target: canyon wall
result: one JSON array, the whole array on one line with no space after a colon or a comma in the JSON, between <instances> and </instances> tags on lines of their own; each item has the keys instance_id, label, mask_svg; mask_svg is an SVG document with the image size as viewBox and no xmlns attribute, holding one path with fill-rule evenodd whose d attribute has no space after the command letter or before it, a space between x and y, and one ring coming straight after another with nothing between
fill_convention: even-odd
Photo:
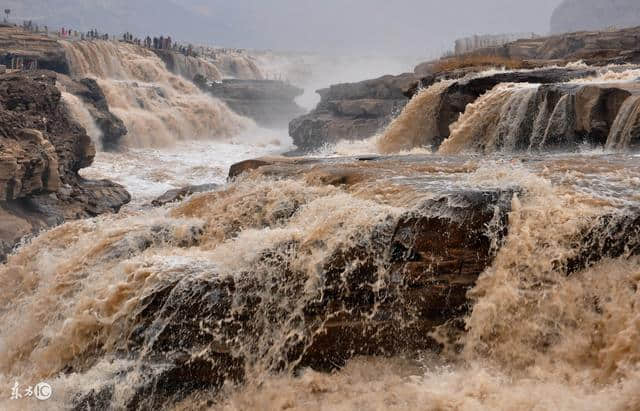
<instances>
[{"instance_id":1,"label":"canyon wall","mask_svg":"<svg viewBox=\"0 0 640 411\"><path fill-rule=\"evenodd\" d=\"M71 219L95 216L107 212L116 212L131 199L123 187L108 181L88 181L78 176L78 171L92 164L95 153L95 146L83 127L71 118L69 111L62 101L62 96L56 85L56 74L44 70L0 75L0 114L2 126L0 141L0 236L0 261L24 237Z\"/></svg>"}]
</instances>

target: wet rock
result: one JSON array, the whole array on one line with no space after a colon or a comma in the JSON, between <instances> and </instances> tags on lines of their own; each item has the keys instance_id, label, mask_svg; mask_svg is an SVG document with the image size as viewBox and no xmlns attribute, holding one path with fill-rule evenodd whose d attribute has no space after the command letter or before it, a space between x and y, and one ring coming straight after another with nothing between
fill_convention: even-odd
<instances>
[{"instance_id":1,"label":"wet rock","mask_svg":"<svg viewBox=\"0 0 640 411\"><path fill-rule=\"evenodd\" d=\"M102 134L101 142L102 146L105 150L114 150L118 148L121 140L128 132L123 121L113 114L110 110L105 96L95 79L83 79L79 81L87 90L81 90L77 95L90 105L90 112Z\"/></svg>"},{"instance_id":2,"label":"wet rock","mask_svg":"<svg viewBox=\"0 0 640 411\"><path fill-rule=\"evenodd\" d=\"M491 261L495 252L491 240L504 237L512 191L491 191L463 191L442 195L426 201L397 219L390 216L379 224L369 236L349 247L338 251L323 262L322 275L318 287L311 296L304 291L309 279L307 273L298 271L288 265L288 255L302 245L288 242L262 252L254 271L241 272L231 277L219 277L210 272L206 275L181 275L158 285L141 300L135 314L128 319L130 333L120 344L140 365L117 378L135 381L132 395L121 405L128 408L161 407L186 397L195 390L217 391L226 381L242 381L255 365L274 371L310 366L322 370L335 368L354 356L394 354L409 349L435 349L437 344L424 336L436 326L464 314L467 310L466 292ZM86 405L112 401L107 390L80 394L76 409L86 409ZM278 334L283 327L299 330L288 336ZM388 267L391 274L380 276L380 266Z\"/></svg>"},{"instance_id":3,"label":"wet rock","mask_svg":"<svg viewBox=\"0 0 640 411\"><path fill-rule=\"evenodd\" d=\"M90 181L82 179L76 172L92 163L95 153L95 147L83 128L72 120L61 102L61 92L56 88L57 74L47 71L30 71L10 74L0 75L0 188L0 219L4 223L1 240L0 260L4 260L6 254L24 236L61 223L66 220L94 216L107 212L117 212L121 206L130 201L130 196L122 186L108 181Z\"/></svg>"},{"instance_id":4,"label":"wet rock","mask_svg":"<svg viewBox=\"0 0 640 411\"><path fill-rule=\"evenodd\" d=\"M267 165L271 164L273 163L265 159L250 159L252 160L247 160L237 163L233 164L230 168L229 174L229 178L232 179L237 177L244 173L258 168Z\"/></svg>"},{"instance_id":5,"label":"wet rock","mask_svg":"<svg viewBox=\"0 0 640 411\"><path fill-rule=\"evenodd\" d=\"M293 371L304 366L326 371L342 365L356 355L389 355L410 350L438 349L438 343L425 336L437 326L459 318L468 311L467 292L490 263L507 231L506 224L514 189L461 189L441 192L422 201L402 214L383 217L365 234L355 231L349 243L335 249L319 262L319 277L310 283L310 273L291 264L294 256L323 248L322 244L303 244L293 239L277 243L259 252L251 266L229 276L218 275L216 266L189 265L188 271L159 276L164 279L144 294L132 315L127 318L127 329L115 353L125 353L137 366L114 377L114 386L125 381L133 381L130 397L117 399L123 408L164 407L203 389L214 395L226 381L241 382L251 378L252 370ZM352 176L362 162L358 159L325 160L269 159L245 163L244 170L268 175L278 170L279 175L313 180L316 185L336 184L336 175ZM113 404L112 389L78 394L77 409L86 409L86 404ZM355 180L347 178L341 185L353 187L383 175L364 172ZM295 204L284 220L291 218L301 205ZM375 163L390 160L376 157L365 160ZM396 170L396 163L384 166ZM407 183L420 186L420 180Z\"/></svg>"},{"instance_id":6,"label":"wet rock","mask_svg":"<svg viewBox=\"0 0 640 411\"><path fill-rule=\"evenodd\" d=\"M354 83L340 84L318 91L321 97L321 101L311 113L295 119L289 124L289 133L298 149L304 152L312 151L321 147L326 144L332 144L340 140L356 140L365 139L372 136L385 127L402 109L408 101L406 94L409 90L415 87L420 79L412 73L408 73L397 76L385 76L377 79Z\"/></svg>"},{"instance_id":7,"label":"wet rock","mask_svg":"<svg viewBox=\"0 0 640 411\"><path fill-rule=\"evenodd\" d=\"M636 208L630 208L614 213L601 216L585 230L579 234L581 246L577 250L576 254L566 261L566 270L569 275L589 267L606 258L617 258L623 256L627 257L640 254L640 210Z\"/></svg>"},{"instance_id":8,"label":"wet rock","mask_svg":"<svg viewBox=\"0 0 640 411\"><path fill-rule=\"evenodd\" d=\"M162 206L173 202L180 201L186 197L193 194L216 190L220 186L216 184L204 184L202 185L197 185L189 186L178 189L169 190L161 196L153 200L152 203L153 206Z\"/></svg>"},{"instance_id":9,"label":"wet rock","mask_svg":"<svg viewBox=\"0 0 640 411\"><path fill-rule=\"evenodd\" d=\"M297 105L294 99L303 94L304 90L282 81L268 80L243 80L231 79L214 82L210 82L201 77L197 77L196 82L200 88L223 101L235 112L243 116L251 118L258 124L265 127L286 127L291 119L304 113L304 109Z\"/></svg>"},{"instance_id":10,"label":"wet rock","mask_svg":"<svg viewBox=\"0 0 640 411\"><path fill-rule=\"evenodd\" d=\"M452 85L443 93L437 114L439 135L434 140L435 148L450 135L450 127L466 109L468 104L472 103L499 84L504 83L519 83L552 84L562 83L577 79L595 75L593 70L553 68L522 72L505 72L458 81ZM434 81L433 77L422 78L422 82L428 84Z\"/></svg>"}]
</instances>

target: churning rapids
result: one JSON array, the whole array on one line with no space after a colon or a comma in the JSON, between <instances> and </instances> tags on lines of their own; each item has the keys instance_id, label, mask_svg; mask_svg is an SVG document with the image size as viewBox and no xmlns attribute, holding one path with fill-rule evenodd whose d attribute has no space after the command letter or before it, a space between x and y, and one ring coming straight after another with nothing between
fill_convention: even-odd
<instances>
[{"instance_id":1,"label":"churning rapids","mask_svg":"<svg viewBox=\"0 0 640 411\"><path fill-rule=\"evenodd\" d=\"M120 214L67 223L25 242L0 268L0 386L10 388L16 380L26 385L46 380L55 393L48 402L0 400L1 409L108 409L325 410L640 410L640 161L629 149L638 137L640 101L632 92L599 149L584 143L563 152L559 136L577 98L560 96L551 108L537 85L500 84L469 106L433 155L435 125L429 122L448 80L418 93L385 132L368 142L337 147L334 151L395 153L414 150L408 155L283 159L265 158L262 165L226 182L227 169L235 161L285 151L288 139L260 135L253 125L183 79L168 72L158 58L133 46L105 44L66 44L76 74L96 76L112 108L131 130L122 153L99 153L96 164L84 173L117 180L133 191L134 203ZM166 188L205 182L221 183L219 190L192 196L179 203L153 209L145 204ZM67 95L72 113L92 133L81 106ZM634 90L637 72L615 78Z\"/></svg>"}]
</instances>

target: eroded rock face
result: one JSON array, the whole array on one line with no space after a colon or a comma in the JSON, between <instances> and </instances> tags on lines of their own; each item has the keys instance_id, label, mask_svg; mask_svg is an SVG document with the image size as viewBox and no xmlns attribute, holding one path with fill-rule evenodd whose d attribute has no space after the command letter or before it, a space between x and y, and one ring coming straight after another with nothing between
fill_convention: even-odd
<instances>
[{"instance_id":1,"label":"eroded rock face","mask_svg":"<svg viewBox=\"0 0 640 411\"><path fill-rule=\"evenodd\" d=\"M64 50L57 41L44 35L27 32L20 28L9 26L0 26L0 64L4 65L10 68L17 63L23 64L24 69L30 68L31 63L37 62L37 68L50 70L65 74L69 74L70 70L65 54Z\"/></svg>"},{"instance_id":2,"label":"eroded rock face","mask_svg":"<svg viewBox=\"0 0 640 411\"><path fill-rule=\"evenodd\" d=\"M595 75L594 70L556 68L527 71L507 71L484 76L478 75L465 79L470 71L462 70L425 76L418 81L414 75L407 75L392 77L352 84L333 86L326 90L320 91L323 99L316 110L291 122L290 133L299 149L304 152L345 139L352 140L369 138L379 132L400 112L402 108L420 89L428 87L442 80L458 79L442 93L439 105L435 109L424 107L425 112L435 111L438 135L430 138L435 149L450 135L449 127L466 109L468 105L501 83L521 83L556 84Z\"/></svg>"},{"instance_id":3,"label":"eroded rock face","mask_svg":"<svg viewBox=\"0 0 640 411\"><path fill-rule=\"evenodd\" d=\"M0 219L3 225L0 248L0 260L23 236L71 219L93 216L103 213L117 211L131 199L123 187L107 181L86 181L77 174L78 170L90 165L95 155L95 147L83 128L72 120L61 102L61 94L56 85L56 74L48 71L32 71L0 76L0 176Z\"/></svg>"},{"instance_id":4,"label":"eroded rock face","mask_svg":"<svg viewBox=\"0 0 640 411\"><path fill-rule=\"evenodd\" d=\"M630 63L640 63L638 40L640 33L640 27L606 31L584 31L539 38L518 40L500 47L479 50L471 54L497 55L508 58L535 60L575 61L582 60L591 65L600 65Z\"/></svg>"},{"instance_id":5,"label":"eroded rock face","mask_svg":"<svg viewBox=\"0 0 640 411\"><path fill-rule=\"evenodd\" d=\"M298 149L302 151L312 151L321 147L326 144L331 144L341 140L358 140L367 138L372 136L385 127L402 109L408 101L406 93L417 85L419 78L411 72L397 76L385 76L377 79L354 83L334 85L327 89L319 90L321 101L311 113L293 120L289 126L289 133Z\"/></svg>"},{"instance_id":6,"label":"eroded rock face","mask_svg":"<svg viewBox=\"0 0 640 411\"><path fill-rule=\"evenodd\" d=\"M196 81L200 88L223 101L235 112L243 116L251 118L258 124L265 127L274 127L279 128L288 126L290 120L304 113L304 109L297 105L294 99L303 94L303 90L285 82L272 80L241 80L229 79L218 82L210 82L199 76Z\"/></svg>"}]
</instances>

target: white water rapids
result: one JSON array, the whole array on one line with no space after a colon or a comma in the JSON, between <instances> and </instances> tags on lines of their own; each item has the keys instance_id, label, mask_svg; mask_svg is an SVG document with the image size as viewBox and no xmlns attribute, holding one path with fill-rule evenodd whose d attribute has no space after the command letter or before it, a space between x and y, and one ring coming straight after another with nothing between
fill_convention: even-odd
<instances>
[{"instance_id":1,"label":"white water rapids","mask_svg":"<svg viewBox=\"0 0 640 411\"><path fill-rule=\"evenodd\" d=\"M256 301L232 301L235 312L252 303L266 314L252 323L260 333L244 330L232 355L244 356L252 373L247 384L226 383L220 391L196 389L169 404L175 410L539 410L640 410L640 259L631 248L616 258L605 258L568 276L561 266L577 253L576 237L604 213L633 213L640 203L640 163L634 154L593 150L569 154L511 154L514 134L538 87L502 85L482 96L461 115L438 154L392 158L385 164L359 162L353 167L370 177L352 184L327 184L314 174L255 176L226 183L229 166L238 161L286 151L289 139L281 133L262 131L183 79L168 72L157 57L134 46L97 42L66 45L76 73L96 76L114 112L128 127L127 149L119 153L99 153L93 166L81 172L87 178L108 178L128 187L134 203L123 213L67 223L42 234L20 248L0 270L0 386L7 395L14 383L29 384L47 380L55 395L48 401L0 399L0 410L62 410L78 407L78 397L111 388L110 409L124 409L145 379L163 372L162 362L148 366L141 357L128 357L123 341L132 337L130 322L135 320L142 302L166 283L246 278L265 287ZM271 366L283 360L276 350L303 332L296 316L318 298L325 263L339 251L359 247L376 250L375 232L390 227L420 202L441 193L472 188L506 189L519 188L511 200L506 240L469 294L474 306L464 318L465 330L451 342L440 328L430 336L443 343L442 354L410 352L406 355L355 358L332 373ZM389 153L420 149L431 144L435 128L430 114L447 82L418 94L384 134L351 149ZM179 203L151 209L148 201L170 188L203 183L220 183L220 191L195 195ZM628 100L610 138L611 146L623 145L638 118L637 100ZM533 120L536 141L544 141L566 116L565 101ZM286 287L275 268L284 266L302 274L303 286L295 290L295 298L283 298L278 287ZM374 253L374 281L362 286L379 287L390 271L381 253ZM218 347L207 347L201 351L160 353L195 360L217 352ZM199 326L201 333L234 321L232 317ZM155 352L157 340L143 341L144 354ZM276 306L283 317L268 320L266 312ZM77 109L73 114L88 127L85 110ZM149 330L166 326L159 315ZM170 303L161 308L173 315ZM217 299L213 291L207 301Z\"/></svg>"}]
</instances>

